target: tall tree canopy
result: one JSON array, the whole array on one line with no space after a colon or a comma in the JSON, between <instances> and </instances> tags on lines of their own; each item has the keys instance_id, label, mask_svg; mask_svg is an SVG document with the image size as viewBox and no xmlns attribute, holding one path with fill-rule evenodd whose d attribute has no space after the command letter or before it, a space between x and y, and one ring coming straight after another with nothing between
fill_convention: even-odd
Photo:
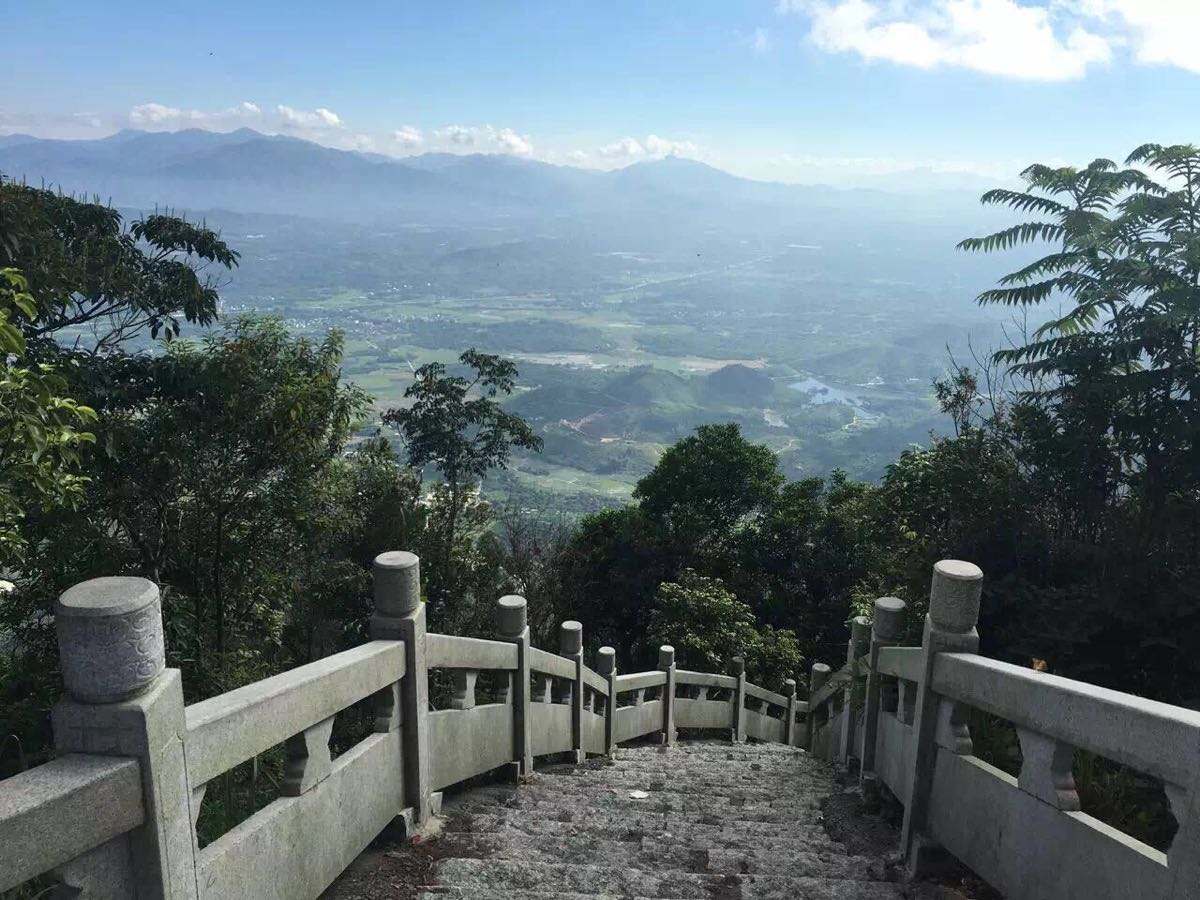
<instances>
[{"instance_id":1,"label":"tall tree canopy","mask_svg":"<svg viewBox=\"0 0 1200 900\"><path fill-rule=\"evenodd\" d=\"M0 266L16 267L25 275L36 312L22 323L22 330L30 344L44 352L54 351L54 340L97 352L110 351L146 330L153 337L178 335L182 321L203 325L212 324L218 313L218 272L236 265L239 257L213 230L169 214L152 214L128 225L116 208L0 179L0 222L4 222L4 239L0 241Z\"/></svg>"}]
</instances>

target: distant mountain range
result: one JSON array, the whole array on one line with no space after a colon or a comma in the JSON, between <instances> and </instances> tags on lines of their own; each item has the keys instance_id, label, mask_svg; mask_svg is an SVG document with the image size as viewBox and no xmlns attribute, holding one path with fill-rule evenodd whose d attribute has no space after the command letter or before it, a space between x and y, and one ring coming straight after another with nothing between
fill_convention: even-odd
<instances>
[{"instance_id":1,"label":"distant mountain range","mask_svg":"<svg viewBox=\"0 0 1200 900\"><path fill-rule=\"evenodd\" d=\"M245 129L224 133L194 129L172 132L123 131L99 140L47 140L24 135L0 136L0 174L107 199L121 206L289 214L363 222L448 225L576 220L602 221L617 229L627 222L668 221L680 226L751 232L818 221L823 216L850 216L863 211L912 213L913 199L877 191L789 185L741 178L694 160L673 157L637 163L611 173L556 165L510 156L430 154L400 159L333 149L303 140ZM950 202L961 209L975 200L964 194Z\"/></svg>"}]
</instances>

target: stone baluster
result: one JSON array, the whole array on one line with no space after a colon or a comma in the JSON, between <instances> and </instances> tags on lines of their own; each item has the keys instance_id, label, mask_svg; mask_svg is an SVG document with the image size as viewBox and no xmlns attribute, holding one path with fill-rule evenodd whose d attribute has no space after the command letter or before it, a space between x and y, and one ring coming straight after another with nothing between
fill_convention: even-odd
<instances>
[{"instance_id":1,"label":"stone baluster","mask_svg":"<svg viewBox=\"0 0 1200 900\"><path fill-rule=\"evenodd\" d=\"M815 743L822 714L823 703L820 707L814 703L815 698L828 681L831 673L830 667L823 663L814 663L810 672L808 702L806 717L806 725L805 746L810 754L815 753Z\"/></svg>"},{"instance_id":2,"label":"stone baluster","mask_svg":"<svg viewBox=\"0 0 1200 900\"><path fill-rule=\"evenodd\" d=\"M704 701L708 699L708 687L704 685L698 685L694 687L694 699L700 701Z\"/></svg>"},{"instance_id":3,"label":"stone baluster","mask_svg":"<svg viewBox=\"0 0 1200 900\"><path fill-rule=\"evenodd\" d=\"M533 775L533 747L530 708L530 694L531 676L529 656L530 634L527 622L527 606L525 598L515 595L508 595L500 598L497 605L498 627L501 639L516 644L518 651L517 669L514 673L513 717L514 721L513 775L517 777Z\"/></svg>"},{"instance_id":4,"label":"stone baluster","mask_svg":"<svg viewBox=\"0 0 1200 900\"><path fill-rule=\"evenodd\" d=\"M747 737L746 706L746 686L745 665L743 657L734 657L731 662L732 673L737 680L732 699L733 713L733 726L731 738L735 743L744 743Z\"/></svg>"},{"instance_id":5,"label":"stone baluster","mask_svg":"<svg viewBox=\"0 0 1200 900\"><path fill-rule=\"evenodd\" d=\"M1073 747L1052 737L1019 727L1017 732L1022 754L1022 763L1018 778L1018 788L1063 811L1079 811L1081 807L1072 772L1074 752Z\"/></svg>"},{"instance_id":6,"label":"stone baluster","mask_svg":"<svg viewBox=\"0 0 1200 900\"><path fill-rule=\"evenodd\" d=\"M311 789L330 775L332 768L331 752L329 744L335 717L331 716L285 741L286 762L281 792L284 796L299 796Z\"/></svg>"},{"instance_id":7,"label":"stone baluster","mask_svg":"<svg viewBox=\"0 0 1200 900\"><path fill-rule=\"evenodd\" d=\"M661 645L660 650L658 668L666 674L662 695L663 709L663 728L660 741L664 746L673 746L676 741L675 713L676 671L674 647L667 645Z\"/></svg>"},{"instance_id":8,"label":"stone baluster","mask_svg":"<svg viewBox=\"0 0 1200 900\"><path fill-rule=\"evenodd\" d=\"M871 628L870 620L863 616L858 616L851 620L851 630L847 651L847 663L850 673L843 695L842 726L840 737L839 756L841 763L847 767L851 766L856 750L857 717L854 709L865 693L865 679L860 673L859 660L870 652Z\"/></svg>"},{"instance_id":9,"label":"stone baluster","mask_svg":"<svg viewBox=\"0 0 1200 900\"><path fill-rule=\"evenodd\" d=\"M610 758L616 754L615 731L617 706L616 697L616 684L617 670L615 649L609 646L599 648L595 670L608 681L608 696L605 706L605 736L604 743L606 755Z\"/></svg>"},{"instance_id":10,"label":"stone baluster","mask_svg":"<svg viewBox=\"0 0 1200 900\"><path fill-rule=\"evenodd\" d=\"M432 791L428 717L429 713L425 607L421 600L419 560L416 555L403 551L388 551L377 556L373 563L374 612L370 620L370 635L375 640L402 640L406 646L406 667L404 677L392 689L394 701L377 700L376 729L393 727L392 719L403 722L401 734L405 797L401 801L401 815L409 833L422 827L440 806L440 794ZM378 710L390 706L393 711L390 719L380 720Z\"/></svg>"},{"instance_id":11,"label":"stone baluster","mask_svg":"<svg viewBox=\"0 0 1200 900\"><path fill-rule=\"evenodd\" d=\"M584 763L586 756L582 743L582 719L584 695L583 671L582 624L577 621L565 621L560 627L560 655L573 660L575 673L573 681L568 683L567 692L567 700L571 707L572 754L576 764Z\"/></svg>"},{"instance_id":12,"label":"stone baluster","mask_svg":"<svg viewBox=\"0 0 1200 900\"><path fill-rule=\"evenodd\" d=\"M468 710L476 707L476 687L479 671L470 669L458 669L453 671L453 692L451 700L451 709L458 710Z\"/></svg>"},{"instance_id":13,"label":"stone baluster","mask_svg":"<svg viewBox=\"0 0 1200 900\"><path fill-rule=\"evenodd\" d=\"M925 832L937 754L940 747L956 753L970 753L970 738L959 705L939 697L932 690L932 675L937 655L944 652L976 653L979 639L976 627L979 614L983 574L976 565L958 560L943 560L934 565L929 605L923 636L921 677L916 689L910 783L902 828L901 845L910 875L918 876L943 854Z\"/></svg>"},{"instance_id":14,"label":"stone baluster","mask_svg":"<svg viewBox=\"0 0 1200 900\"><path fill-rule=\"evenodd\" d=\"M788 746L795 746L795 723L797 705L796 700L796 680L788 678L784 681L783 693L787 700L785 711L784 743Z\"/></svg>"},{"instance_id":15,"label":"stone baluster","mask_svg":"<svg viewBox=\"0 0 1200 900\"><path fill-rule=\"evenodd\" d=\"M536 671L532 676L533 690L531 702L548 704L554 702L553 695L554 679L550 675Z\"/></svg>"},{"instance_id":16,"label":"stone baluster","mask_svg":"<svg viewBox=\"0 0 1200 900\"><path fill-rule=\"evenodd\" d=\"M881 649L898 644L903 628L904 602L895 597L886 597L875 600L869 657L869 672L866 691L861 758L861 790L867 806L873 809L879 802L879 782L875 767L879 718L883 703L882 677L879 671L879 658Z\"/></svg>"},{"instance_id":17,"label":"stone baluster","mask_svg":"<svg viewBox=\"0 0 1200 900\"><path fill-rule=\"evenodd\" d=\"M184 742L186 731L180 672L166 667L159 587L144 578L106 577L83 582L64 592L55 604L55 624L67 696L55 706L52 716L55 745L58 754L75 753L137 758L140 767L144 824L60 868L56 874L67 887L88 896L130 896L176 900L197 897L193 801L199 806L203 790L193 797L188 787Z\"/></svg>"}]
</instances>

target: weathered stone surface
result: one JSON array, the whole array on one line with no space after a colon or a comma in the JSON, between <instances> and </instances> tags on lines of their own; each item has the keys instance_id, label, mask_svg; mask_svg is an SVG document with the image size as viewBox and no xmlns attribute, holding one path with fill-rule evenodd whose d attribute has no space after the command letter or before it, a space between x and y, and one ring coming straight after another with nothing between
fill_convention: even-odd
<instances>
[{"instance_id":1,"label":"weathered stone surface","mask_svg":"<svg viewBox=\"0 0 1200 900\"><path fill-rule=\"evenodd\" d=\"M983 574L979 567L971 563L959 560L941 560L934 565L930 596L929 617L936 628L955 633L965 633L974 628L979 616Z\"/></svg>"},{"instance_id":2,"label":"weathered stone surface","mask_svg":"<svg viewBox=\"0 0 1200 900\"><path fill-rule=\"evenodd\" d=\"M902 887L886 882L883 861L853 855L829 838L821 824L820 800L833 789L832 770L796 749L770 744L731 745L720 742L682 742L670 748L622 747L615 762L547 767L528 785L482 787L459 797L445 810L444 849L452 857L441 862L429 897L688 898L898 898L904 896Z\"/></svg>"},{"instance_id":3,"label":"weathered stone surface","mask_svg":"<svg viewBox=\"0 0 1200 900\"><path fill-rule=\"evenodd\" d=\"M77 700L92 703L111 703L130 698L144 691L165 668L165 652L158 586L146 579L129 577L102 577L81 583L64 592L55 604L55 619L63 677L68 693Z\"/></svg>"}]
</instances>

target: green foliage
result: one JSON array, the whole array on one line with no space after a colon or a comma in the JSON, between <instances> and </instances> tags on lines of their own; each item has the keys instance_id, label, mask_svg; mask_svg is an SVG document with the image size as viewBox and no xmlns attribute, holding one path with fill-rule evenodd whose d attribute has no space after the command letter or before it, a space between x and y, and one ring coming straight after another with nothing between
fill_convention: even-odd
<instances>
[{"instance_id":1,"label":"green foliage","mask_svg":"<svg viewBox=\"0 0 1200 900\"><path fill-rule=\"evenodd\" d=\"M461 532L463 515L474 505L466 492L492 469L505 467L514 447L537 451L543 443L526 421L504 409L497 397L510 395L515 388L517 372L514 362L470 349L460 356L460 362L471 374L469 378L448 373L443 363L430 363L416 370L414 381L404 393L411 405L386 411L382 419L399 430L405 442L409 464L418 471L432 464L442 475L446 485L445 497L435 494L435 506L439 510L432 533L441 539L426 543L425 576L437 616L450 615L449 604L462 596L464 570L461 564L464 538ZM465 543L473 546L476 530L468 530Z\"/></svg>"},{"instance_id":2,"label":"green foliage","mask_svg":"<svg viewBox=\"0 0 1200 900\"><path fill-rule=\"evenodd\" d=\"M96 420L93 410L67 396L67 382L48 364L21 365L27 347L21 326L37 313L25 279L15 268L0 269L0 573L22 564L29 544L21 526L28 508L47 510L78 503L87 480L79 473L81 446L93 442L93 433L81 429Z\"/></svg>"},{"instance_id":3,"label":"green foliage","mask_svg":"<svg viewBox=\"0 0 1200 900\"><path fill-rule=\"evenodd\" d=\"M0 265L15 266L25 274L36 313L22 322L22 333L44 353L55 354L54 339L85 340L94 351L111 351L147 330L152 337L179 335L180 319L206 326L216 320L218 295L215 275L200 273L206 263L228 268L237 264L238 257L213 230L170 215L152 214L126 227L121 215L111 207L0 179L0 221L12 223L0 246Z\"/></svg>"},{"instance_id":4,"label":"green foliage","mask_svg":"<svg viewBox=\"0 0 1200 900\"><path fill-rule=\"evenodd\" d=\"M659 584L648 626L647 641L653 647L669 644L675 648L677 664L693 670L727 672L733 657L744 657L749 678L757 683L777 687L787 678L794 678L802 669L803 659L794 634L787 630L778 630L758 623L751 608L737 599L719 579L705 577L685 568L676 581Z\"/></svg>"},{"instance_id":5,"label":"green foliage","mask_svg":"<svg viewBox=\"0 0 1200 900\"><path fill-rule=\"evenodd\" d=\"M667 450L652 471L638 483L633 495L645 515L681 541L694 542L704 537L720 541L737 526L764 509L770 502L784 479L778 470L775 455L765 446L753 444L744 439L737 424L701 425L693 435L682 440Z\"/></svg>"},{"instance_id":6,"label":"green foliage","mask_svg":"<svg viewBox=\"0 0 1200 900\"><path fill-rule=\"evenodd\" d=\"M410 465L417 470L433 464L453 488L481 478L491 469L505 466L514 447L537 450L542 442L523 419L506 411L496 399L497 395L510 395L514 389L517 372L515 363L497 356L480 353L472 349L461 354L460 362L474 373L470 378L449 374L442 363L429 363L416 371L413 384L405 391L405 398L412 401L410 406L390 410L384 414L384 421L398 428L405 440Z\"/></svg>"}]
</instances>

